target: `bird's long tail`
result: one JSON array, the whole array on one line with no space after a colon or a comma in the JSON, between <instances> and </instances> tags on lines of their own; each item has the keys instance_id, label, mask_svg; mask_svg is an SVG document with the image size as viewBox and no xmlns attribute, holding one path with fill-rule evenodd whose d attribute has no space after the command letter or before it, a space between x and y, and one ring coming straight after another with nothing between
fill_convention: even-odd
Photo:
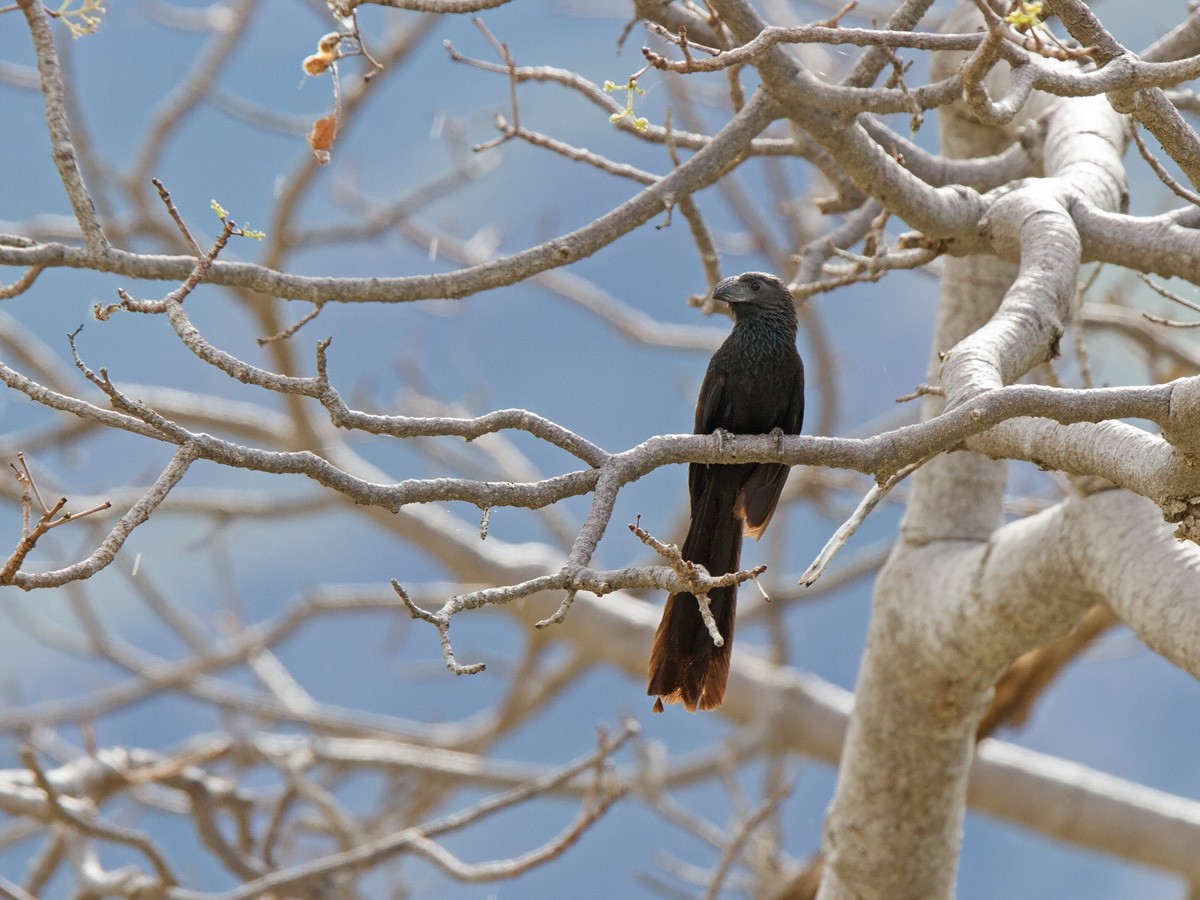
<instances>
[{"instance_id":1,"label":"bird's long tail","mask_svg":"<svg viewBox=\"0 0 1200 900\"><path fill-rule=\"evenodd\" d=\"M659 697L654 711L662 711L662 703L682 703L688 711L715 709L722 703L726 687L734 629L737 585L711 590L708 595L712 614L724 644L717 648L703 621L696 597L691 593L677 593L669 596L652 645L649 665L648 694ZM682 550L683 558L704 566L711 576L724 574L738 570L744 525L734 503L710 496L699 510L693 510L692 520Z\"/></svg>"}]
</instances>

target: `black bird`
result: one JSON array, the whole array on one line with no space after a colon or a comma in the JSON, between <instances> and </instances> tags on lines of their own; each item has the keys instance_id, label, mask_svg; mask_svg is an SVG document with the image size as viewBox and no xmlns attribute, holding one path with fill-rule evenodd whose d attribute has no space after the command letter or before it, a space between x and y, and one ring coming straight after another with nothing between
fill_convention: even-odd
<instances>
[{"instance_id":1,"label":"black bird","mask_svg":"<svg viewBox=\"0 0 1200 900\"><path fill-rule=\"evenodd\" d=\"M735 320L734 329L712 357L704 378L696 407L694 433L707 435L719 429L734 434L799 433L802 424L804 379L802 362L796 348L797 320L793 298L784 283L770 274L750 272L718 282L711 296L730 304ZM682 549L683 558L703 566L712 576L738 571L743 532L760 538L773 513L788 473L787 465L772 463L694 464L689 466L690 524ZM737 586L709 591L710 608L725 644L717 648L705 625L693 593L670 594L652 645L649 666L648 695L657 696L654 711L661 712L665 703L682 703L688 711L715 709L722 703L726 687L734 625Z\"/></svg>"}]
</instances>

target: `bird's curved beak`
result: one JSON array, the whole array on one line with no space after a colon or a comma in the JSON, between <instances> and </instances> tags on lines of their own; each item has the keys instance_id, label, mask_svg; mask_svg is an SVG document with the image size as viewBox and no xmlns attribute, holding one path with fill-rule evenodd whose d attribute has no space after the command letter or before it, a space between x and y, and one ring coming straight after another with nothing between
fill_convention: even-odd
<instances>
[{"instance_id":1,"label":"bird's curved beak","mask_svg":"<svg viewBox=\"0 0 1200 900\"><path fill-rule=\"evenodd\" d=\"M712 298L718 300L728 303L737 303L741 298L738 288L740 283L737 276L732 276L724 279L717 283L712 292Z\"/></svg>"}]
</instances>

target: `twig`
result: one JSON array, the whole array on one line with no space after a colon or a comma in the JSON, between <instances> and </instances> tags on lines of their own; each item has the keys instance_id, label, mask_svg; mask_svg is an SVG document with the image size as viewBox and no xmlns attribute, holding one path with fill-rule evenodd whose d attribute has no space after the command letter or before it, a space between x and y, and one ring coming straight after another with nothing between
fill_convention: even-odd
<instances>
[{"instance_id":1,"label":"twig","mask_svg":"<svg viewBox=\"0 0 1200 900\"><path fill-rule=\"evenodd\" d=\"M27 483L43 512L48 512L49 508L41 496L35 480L28 466L23 452L17 452L17 459L20 468L19 479L23 474L25 483Z\"/></svg>"},{"instance_id":2,"label":"twig","mask_svg":"<svg viewBox=\"0 0 1200 900\"><path fill-rule=\"evenodd\" d=\"M1081 386L1089 389L1094 386L1090 361L1085 338L1084 315L1085 301L1088 293L1095 284L1105 267L1105 263L1101 262L1096 264L1083 284L1078 288L1074 304L1072 306L1069 320L1072 326L1072 342L1078 368Z\"/></svg>"},{"instance_id":3,"label":"twig","mask_svg":"<svg viewBox=\"0 0 1200 900\"><path fill-rule=\"evenodd\" d=\"M1022 48L1039 54L1047 58L1070 61L1094 56L1099 47L1068 47L1040 24L1030 29L1027 34L1019 31L993 10L987 0L975 0L975 4L982 14L990 32L997 33L1006 40ZM1054 47L1047 47L1043 37L1052 43Z\"/></svg>"},{"instance_id":4,"label":"twig","mask_svg":"<svg viewBox=\"0 0 1200 900\"><path fill-rule=\"evenodd\" d=\"M768 592L763 588L756 575L753 575L750 580L758 590L762 598L765 602L770 603L772 599Z\"/></svg>"},{"instance_id":5,"label":"twig","mask_svg":"<svg viewBox=\"0 0 1200 900\"><path fill-rule=\"evenodd\" d=\"M29 893L15 883L10 881L6 878L0 877L0 894L10 900L36 900L35 896ZM0 9L0 13L8 10Z\"/></svg>"},{"instance_id":6,"label":"twig","mask_svg":"<svg viewBox=\"0 0 1200 900\"><path fill-rule=\"evenodd\" d=\"M271 343L288 339L296 333L305 325L315 319L323 309L324 305L316 302L311 310L290 326L270 336L257 338L257 342L260 347Z\"/></svg>"},{"instance_id":7,"label":"twig","mask_svg":"<svg viewBox=\"0 0 1200 900\"><path fill-rule=\"evenodd\" d=\"M725 640L718 628L711 610L711 602L707 592L701 592L695 594L699 611L706 628L714 645L719 648L724 646Z\"/></svg>"},{"instance_id":8,"label":"twig","mask_svg":"<svg viewBox=\"0 0 1200 900\"><path fill-rule=\"evenodd\" d=\"M565 594L559 606L552 615L536 622L535 627L539 629L543 629L552 625L559 624L564 620L577 595L577 591L573 589L568 589Z\"/></svg>"},{"instance_id":9,"label":"twig","mask_svg":"<svg viewBox=\"0 0 1200 900\"><path fill-rule=\"evenodd\" d=\"M660 176L642 170L630 164L615 162L591 150L570 145L560 140L521 127L516 122L510 123L498 113L495 117L496 126L502 133L501 137L476 146L476 150L488 149L512 137L519 138L534 146L549 150L575 162L582 162L607 173L632 180L644 185L651 185L658 181Z\"/></svg>"},{"instance_id":10,"label":"twig","mask_svg":"<svg viewBox=\"0 0 1200 900\"><path fill-rule=\"evenodd\" d=\"M906 403L924 396L945 396L944 388L940 386L923 383L917 386L915 390L908 394L902 395L896 398L895 403Z\"/></svg>"},{"instance_id":11,"label":"twig","mask_svg":"<svg viewBox=\"0 0 1200 900\"><path fill-rule=\"evenodd\" d=\"M623 721L620 732L612 739L601 733L596 751L552 775L497 796L487 798L471 809L373 840L344 852L314 859L294 867L269 874L222 895L222 900L248 900L268 894L292 894L314 879L325 880L337 872L370 868L391 857L407 852L420 856L457 880L474 883L514 877L559 855L575 842L581 834L629 790L607 784L606 763L614 752L640 730L632 719ZM541 847L524 855L500 861L471 864L464 863L431 838L459 830L493 813L543 794L589 770L594 772L593 785L575 822Z\"/></svg>"},{"instance_id":12,"label":"twig","mask_svg":"<svg viewBox=\"0 0 1200 900\"><path fill-rule=\"evenodd\" d=\"M857 0L849 0L849 2L845 3L834 15L827 19L816 24L831 28L836 28L840 27L840 22L843 17L855 9L858 5Z\"/></svg>"},{"instance_id":13,"label":"twig","mask_svg":"<svg viewBox=\"0 0 1200 900\"><path fill-rule=\"evenodd\" d=\"M800 579L799 583L804 586L810 586L820 577L823 571L871 512L893 487L938 454L934 453L903 467L883 483L874 485L862 500L847 521L838 528Z\"/></svg>"},{"instance_id":14,"label":"twig","mask_svg":"<svg viewBox=\"0 0 1200 900\"><path fill-rule=\"evenodd\" d=\"M111 248L80 168L67 114L63 75L44 4L38 0L19 0L18 5L24 12L34 45L45 104L46 121L53 150L52 156L89 252L103 256L109 254Z\"/></svg>"},{"instance_id":15,"label":"twig","mask_svg":"<svg viewBox=\"0 0 1200 900\"><path fill-rule=\"evenodd\" d=\"M38 786L44 793L48 807L53 817L87 834L134 847L146 856L157 873L161 887L168 887L179 883L165 859L145 834L133 830L88 819L66 808L60 801L55 789L38 763L34 749L27 745L20 750L23 763L32 774Z\"/></svg>"},{"instance_id":16,"label":"twig","mask_svg":"<svg viewBox=\"0 0 1200 900\"><path fill-rule=\"evenodd\" d=\"M641 528L639 515L637 522L627 527L644 543L654 549L668 561L696 598L699 611L708 632L716 647L723 647L725 640L718 628L711 610L708 592L712 588L730 586L754 579L757 586L757 576L766 570L766 565L760 565L750 570L736 572L713 577L700 566L684 558L676 545L664 543ZM770 599L759 585L765 599ZM706 579L709 583L708 587L702 586Z\"/></svg>"},{"instance_id":17,"label":"twig","mask_svg":"<svg viewBox=\"0 0 1200 900\"><path fill-rule=\"evenodd\" d=\"M351 27L349 35L357 45L357 52L363 56L374 68L363 75L364 81L369 81L385 67L373 57L367 49L362 38L357 18L357 6L350 10Z\"/></svg>"},{"instance_id":18,"label":"twig","mask_svg":"<svg viewBox=\"0 0 1200 900\"><path fill-rule=\"evenodd\" d=\"M413 618L422 620L434 625L438 632L441 644L443 656L447 666L454 675L477 674L485 670L487 664L477 663L464 666L458 663L454 656L449 635L449 615L431 613L417 606L409 597L397 580L392 579L391 584L397 595Z\"/></svg>"},{"instance_id":19,"label":"twig","mask_svg":"<svg viewBox=\"0 0 1200 900\"><path fill-rule=\"evenodd\" d=\"M0 284L0 300L9 299L20 295L32 286L45 267L41 266L31 266L17 279L8 285Z\"/></svg>"},{"instance_id":20,"label":"twig","mask_svg":"<svg viewBox=\"0 0 1200 900\"><path fill-rule=\"evenodd\" d=\"M792 788L791 784L786 784L773 791L756 810L740 824L734 837L724 849L712 878L705 893L705 900L715 900L719 896L722 885L745 844L755 830L768 819L791 794Z\"/></svg>"},{"instance_id":21,"label":"twig","mask_svg":"<svg viewBox=\"0 0 1200 900\"><path fill-rule=\"evenodd\" d=\"M1185 329L1200 328L1200 321L1193 322L1189 322L1171 319L1144 312L1143 315L1146 319L1156 324L1181 329Z\"/></svg>"},{"instance_id":22,"label":"twig","mask_svg":"<svg viewBox=\"0 0 1200 900\"><path fill-rule=\"evenodd\" d=\"M19 572L19 560L14 567L12 558L0 573L0 583L11 583L25 590L36 588L58 587L69 582L88 578L111 563L131 532L149 518L197 457L195 445L187 444L180 447L153 486L120 518L97 548L89 557L65 568L43 573L32 574ZM64 516L44 529L109 508L107 503L72 516Z\"/></svg>"},{"instance_id":23,"label":"twig","mask_svg":"<svg viewBox=\"0 0 1200 900\"><path fill-rule=\"evenodd\" d=\"M499 56L507 68L509 79L510 104L512 116L512 124L510 129L503 129L499 137L477 145L473 149L478 153L495 147L511 138L514 133L521 130L517 97L517 67L506 43L500 42L491 32L479 16L473 16L472 21Z\"/></svg>"},{"instance_id":24,"label":"twig","mask_svg":"<svg viewBox=\"0 0 1200 900\"><path fill-rule=\"evenodd\" d=\"M697 58L686 52L684 60L674 61L644 47L643 54L652 67L683 73L715 71L752 62L772 47L782 43L817 43L825 45L849 45L930 50L974 50L980 43L983 36L975 34L940 34L837 27L826 25L811 25L798 27L768 26L745 44L725 50L705 46L687 38L687 47L707 53L712 59ZM683 48L679 35L655 23L647 23L647 29L666 41Z\"/></svg>"},{"instance_id":25,"label":"twig","mask_svg":"<svg viewBox=\"0 0 1200 900\"><path fill-rule=\"evenodd\" d=\"M171 196L161 181L155 177L150 179L157 191L172 220L181 234L185 242L195 256L199 259L205 255L198 245L174 204Z\"/></svg>"},{"instance_id":26,"label":"twig","mask_svg":"<svg viewBox=\"0 0 1200 900\"><path fill-rule=\"evenodd\" d=\"M1150 288L1161 296L1194 312L1200 313L1200 305L1170 290L1145 274L1138 272L1137 277ZM1176 327L1196 327L1199 323L1193 323L1177 322L1143 312L1142 314L1146 319L1161 324L1167 324Z\"/></svg>"},{"instance_id":27,"label":"twig","mask_svg":"<svg viewBox=\"0 0 1200 900\"><path fill-rule=\"evenodd\" d=\"M182 284L158 300L138 300L122 288L117 288L121 303L104 306L95 303L92 314L98 321L104 321L118 309L147 314L158 314L169 311L172 305L180 305L208 275L214 262L233 234L240 233L236 222L226 216L222 218L223 228L206 254L200 251L171 201L170 196L158 181L153 180L171 215L181 229L185 237L195 249L198 259L192 270Z\"/></svg>"},{"instance_id":28,"label":"twig","mask_svg":"<svg viewBox=\"0 0 1200 900\"><path fill-rule=\"evenodd\" d=\"M689 227L705 274L709 294L721 277L720 258L710 231L693 197L689 195L678 199L677 204ZM665 114L663 127L666 134L666 146L669 157L674 167L681 165L673 128L672 109L668 107ZM686 36L685 30L681 29L681 36Z\"/></svg>"},{"instance_id":29,"label":"twig","mask_svg":"<svg viewBox=\"0 0 1200 900\"><path fill-rule=\"evenodd\" d=\"M25 489L22 495L22 536L13 552L0 569L0 584L13 584L22 564L42 536L55 527L109 509L112 503L106 501L76 514L63 511L68 501L66 497L62 497L49 507L41 496L23 453L18 453L18 465L12 465L19 484ZM36 524L32 524L31 505L34 496L43 511Z\"/></svg>"},{"instance_id":30,"label":"twig","mask_svg":"<svg viewBox=\"0 0 1200 900\"><path fill-rule=\"evenodd\" d=\"M640 515L636 522L628 525L629 530L645 544L655 550L666 559L689 591L706 593L713 588L734 586L755 578L767 570L767 566L762 564L750 569L715 576L705 572L703 567L683 558L677 545L664 543L640 527Z\"/></svg>"},{"instance_id":31,"label":"twig","mask_svg":"<svg viewBox=\"0 0 1200 900\"><path fill-rule=\"evenodd\" d=\"M1130 129L1134 141L1142 158L1152 169L1161 182L1167 186L1171 191L1192 205L1200 205L1200 195L1181 184L1173 177L1151 152L1142 138L1136 122L1133 122Z\"/></svg>"}]
</instances>

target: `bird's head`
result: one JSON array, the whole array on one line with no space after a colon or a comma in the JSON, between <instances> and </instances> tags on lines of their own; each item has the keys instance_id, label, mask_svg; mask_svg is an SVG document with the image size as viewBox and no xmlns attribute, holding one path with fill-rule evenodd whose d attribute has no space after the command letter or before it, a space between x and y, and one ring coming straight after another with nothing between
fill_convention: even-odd
<instances>
[{"instance_id":1,"label":"bird's head","mask_svg":"<svg viewBox=\"0 0 1200 900\"><path fill-rule=\"evenodd\" d=\"M720 281L714 288L712 294L713 299L723 301L729 304L736 319L747 313L765 311L780 311L790 315L794 320L794 301L786 285L776 276L760 272L747 272L740 275L728 277Z\"/></svg>"}]
</instances>

